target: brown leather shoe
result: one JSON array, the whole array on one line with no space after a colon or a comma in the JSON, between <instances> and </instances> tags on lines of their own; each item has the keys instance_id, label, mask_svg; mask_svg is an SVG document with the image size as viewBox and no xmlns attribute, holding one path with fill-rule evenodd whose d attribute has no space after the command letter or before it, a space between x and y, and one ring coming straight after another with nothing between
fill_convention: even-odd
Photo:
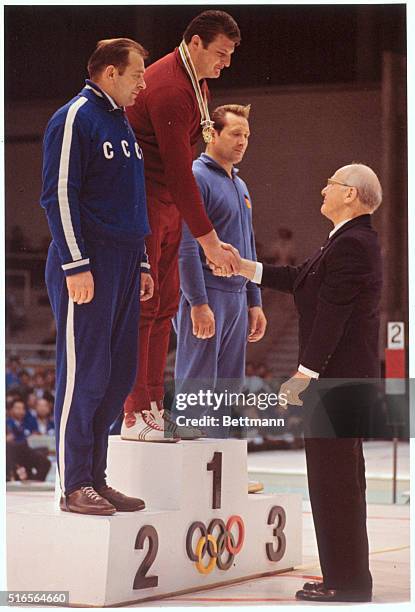
<instances>
[{"instance_id":1,"label":"brown leather shoe","mask_svg":"<svg viewBox=\"0 0 415 612\"><path fill-rule=\"evenodd\" d=\"M146 507L144 501L138 498L132 497L127 496L107 485L97 488L97 491L101 497L102 497L113 505L117 511L131 512L136 511L142 510Z\"/></svg>"},{"instance_id":2,"label":"brown leather shoe","mask_svg":"<svg viewBox=\"0 0 415 612\"><path fill-rule=\"evenodd\" d=\"M61 498L60 503L60 509L64 511L92 515L113 515L116 511L115 506L101 496L90 486L84 486Z\"/></svg>"}]
</instances>

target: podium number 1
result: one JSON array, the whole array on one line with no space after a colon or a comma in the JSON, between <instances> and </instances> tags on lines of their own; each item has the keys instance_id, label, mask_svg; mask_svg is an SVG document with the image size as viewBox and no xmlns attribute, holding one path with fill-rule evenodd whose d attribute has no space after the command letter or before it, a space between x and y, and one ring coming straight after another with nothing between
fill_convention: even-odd
<instances>
[{"instance_id":1,"label":"podium number 1","mask_svg":"<svg viewBox=\"0 0 415 612\"><path fill-rule=\"evenodd\" d=\"M215 452L212 460L207 465L207 471L212 471L213 473L212 507L214 509L221 509L221 498L222 476L222 452Z\"/></svg>"}]
</instances>

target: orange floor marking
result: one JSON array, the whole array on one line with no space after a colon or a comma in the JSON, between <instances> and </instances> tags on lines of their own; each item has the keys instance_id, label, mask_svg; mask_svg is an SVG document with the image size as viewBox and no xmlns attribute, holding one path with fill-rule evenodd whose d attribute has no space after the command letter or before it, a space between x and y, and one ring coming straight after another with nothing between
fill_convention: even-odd
<instances>
[{"instance_id":1,"label":"orange floor marking","mask_svg":"<svg viewBox=\"0 0 415 612\"><path fill-rule=\"evenodd\" d=\"M198 602L196 601L203 602L288 602L293 601L294 598L290 599L276 598L259 598L261 599L253 598L186 598L178 597L174 599L178 601Z\"/></svg>"}]
</instances>

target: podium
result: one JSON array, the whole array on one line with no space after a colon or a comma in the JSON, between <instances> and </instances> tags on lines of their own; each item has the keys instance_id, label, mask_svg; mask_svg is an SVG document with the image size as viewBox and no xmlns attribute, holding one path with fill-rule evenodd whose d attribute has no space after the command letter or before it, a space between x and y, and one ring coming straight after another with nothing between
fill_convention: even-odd
<instances>
[{"instance_id":1,"label":"podium","mask_svg":"<svg viewBox=\"0 0 415 612\"><path fill-rule=\"evenodd\" d=\"M210 439L169 443L146 443L122 440L117 436L110 436L108 456L108 483L124 493L142 498L146 503L146 510L129 513L117 513L110 517L81 515L59 511L57 501L32 502L7 514L8 590L69 591L69 605L104 607L146 601L232 583L256 577L287 571L302 562L302 531L301 496L292 494L271 495L247 493L247 441Z\"/></svg>"}]
</instances>

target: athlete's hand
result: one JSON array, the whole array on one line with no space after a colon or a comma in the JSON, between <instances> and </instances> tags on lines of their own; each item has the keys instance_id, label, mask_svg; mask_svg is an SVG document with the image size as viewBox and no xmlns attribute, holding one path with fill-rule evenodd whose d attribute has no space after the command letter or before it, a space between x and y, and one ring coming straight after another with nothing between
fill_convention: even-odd
<instances>
[{"instance_id":1,"label":"athlete's hand","mask_svg":"<svg viewBox=\"0 0 415 612\"><path fill-rule=\"evenodd\" d=\"M203 304L201 305L193 306L191 309L191 316L193 327L193 334L200 339L207 339L213 337L215 333L215 319L214 314L208 304Z\"/></svg>"},{"instance_id":2,"label":"athlete's hand","mask_svg":"<svg viewBox=\"0 0 415 612\"><path fill-rule=\"evenodd\" d=\"M208 264L212 263L220 271L222 276L230 276L239 272L239 264L240 258L238 250L231 245L220 241L215 230L214 230L203 236L199 236L197 239L199 243L202 247L206 256Z\"/></svg>"},{"instance_id":3,"label":"athlete's hand","mask_svg":"<svg viewBox=\"0 0 415 612\"><path fill-rule=\"evenodd\" d=\"M256 269L256 262L247 259L241 258L238 253L237 257L239 264L239 268L238 272L231 274L225 274L222 269L218 267L210 261L207 262L213 274L213 275L221 277L229 277L233 275L240 275L245 277L251 281L254 277Z\"/></svg>"},{"instance_id":4,"label":"athlete's hand","mask_svg":"<svg viewBox=\"0 0 415 612\"><path fill-rule=\"evenodd\" d=\"M82 272L72 275L66 277L66 281L69 298L79 305L91 302L94 296L94 281L91 271Z\"/></svg>"},{"instance_id":5,"label":"athlete's hand","mask_svg":"<svg viewBox=\"0 0 415 612\"><path fill-rule=\"evenodd\" d=\"M152 278L150 273L142 272L141 275L140 297L140 301L147 301L153 297L154 289L154 282Z\"/></svg>"},{"instance_id":6,"label":"athlete's hand","mask_svg":"<svg viewBox=\"0 0 415 612\"><path fill-rule=\"evenodd\" d=\"M226 243L220 242L217 248L212 249L205 251L209 265L214 267L218 274L218 275L228 277L239 273L241 259L238 250L230 244Z\"/></svg>"},{"instance_id":7,"label":"athlete's hand","mask_svg":"<svg viewBox=\"0 0 415 612\"><path fill-rule=\"evenodd\" d=\"M248 313L249 321L249 329L248 342L256 342L260 340L264 336L267 324L267 320L264 313L262 308L258 306L250 308Z\"/></svg>"}]
</instances>

